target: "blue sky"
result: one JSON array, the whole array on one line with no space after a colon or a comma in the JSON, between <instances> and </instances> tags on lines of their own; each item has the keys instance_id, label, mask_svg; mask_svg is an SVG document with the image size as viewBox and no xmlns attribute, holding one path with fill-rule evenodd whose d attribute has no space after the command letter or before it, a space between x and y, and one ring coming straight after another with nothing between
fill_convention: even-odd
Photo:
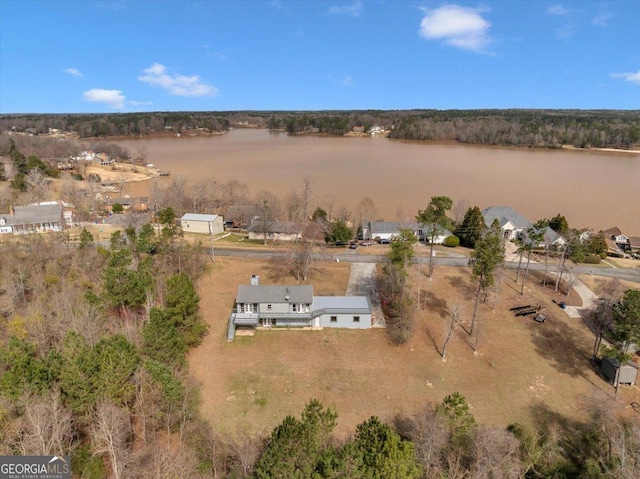
<instances>
[{"instance_id":1,"label":"blue sky","mask_svg":"<svg viewBox=\"0 0 640 479\"><path fill-rule=\"evenodd\" d=\"M640 0L542 2L538 0L458 2L370 0L324 1L282 0L266 1L214 1L90 0L60 1L0 0L0 113L125 112L143 111L246 110L552 108L602 109L640 109Z\"/></svg>"}]
</instances>

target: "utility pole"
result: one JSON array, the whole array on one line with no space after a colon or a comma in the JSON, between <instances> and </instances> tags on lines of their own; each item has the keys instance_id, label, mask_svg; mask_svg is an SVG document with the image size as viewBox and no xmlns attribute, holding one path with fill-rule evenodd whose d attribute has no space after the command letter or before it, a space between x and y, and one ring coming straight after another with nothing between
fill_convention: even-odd
<instances>
[{"instance_id":1,"label":"utility pole","mask_svg":"<svg viewBox=\"0 0 640 479\"><path fill-rule=\"evenodd\" d=\"M567 245L564 245L563 249L562 250L562 256L561 260L559 264L558 270L556 273L556 280L555 287L554 291L558 291L559 284L562 276L562 273L564 269L565 261L566 257Z\"/></svg>"}]
</instances>

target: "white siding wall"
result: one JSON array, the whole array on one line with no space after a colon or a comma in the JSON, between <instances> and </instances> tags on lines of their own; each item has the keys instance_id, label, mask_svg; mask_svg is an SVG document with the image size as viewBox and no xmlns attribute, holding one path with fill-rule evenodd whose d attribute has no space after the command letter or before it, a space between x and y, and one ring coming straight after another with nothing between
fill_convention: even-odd
<instances>
[{"instance_id":1,"label":"white siding wall","mask_svg":"<svg viewBox=\"0 0 640 479\"><path fill-rule=\"evenodd\" d=\"M330 328L341 328L364 329L372 328L371 314L329 314L320 315L320 326ZM354 317L360 317L358 322L354 321ZM331 321L332 316L337 320L335 322Z\"/></svg>"}]
</instances>

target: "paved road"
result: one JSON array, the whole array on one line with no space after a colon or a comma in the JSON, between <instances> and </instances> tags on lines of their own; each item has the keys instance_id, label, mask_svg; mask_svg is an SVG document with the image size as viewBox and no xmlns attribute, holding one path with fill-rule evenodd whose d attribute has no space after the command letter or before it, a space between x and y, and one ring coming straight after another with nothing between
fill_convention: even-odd
<instances>
[{"instance_id":1,"label":"paved road","mask_svg":"<svg viewBox=\"0 0 640 479\"><path fill-rule=\"evenodd\" d=\"M575 274L589 274L626 280L640 283L640 268L633 269L592 267L588 266L574 266L568 270ZM367 255L346 250L339 253L320 253L315 255L315 260L340 261L352 263L384 263L388 261L386 255ZM240 248L218 248L214 250L216 256L244 257L265 259L284 256L284 253L276 251ZM464 257L435 257L436 265L455 266L468 266L468 259ZM529 269L535 271L544 271L544 264L538 263L531 263ZM428 264L429 257L416 257L413 263ZM505 262L506 268L517 269L518 261ZM555 271L551 266L549 270L550 274ZM527 263L523 262L523 266Z\"/></svg>"}]
</instances>

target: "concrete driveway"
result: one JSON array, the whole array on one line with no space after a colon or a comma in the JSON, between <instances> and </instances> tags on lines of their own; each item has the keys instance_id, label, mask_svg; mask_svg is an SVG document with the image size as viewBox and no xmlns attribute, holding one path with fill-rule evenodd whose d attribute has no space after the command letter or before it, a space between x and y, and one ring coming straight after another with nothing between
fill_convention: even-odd
<instances>
[{"instance_id":1,"label":"concrete driveway","mask_svg":"<svg viewBox=\"0 0 640 479\"><path fill-rule=\"evenodd\" d=\"M382 311L379 296L376 287L376 263L352 263L348 286L346 295L351 296L369 296L372 307L372 317L373 327L385 327L384 315Z\"/></svg>"}]
</instances>

